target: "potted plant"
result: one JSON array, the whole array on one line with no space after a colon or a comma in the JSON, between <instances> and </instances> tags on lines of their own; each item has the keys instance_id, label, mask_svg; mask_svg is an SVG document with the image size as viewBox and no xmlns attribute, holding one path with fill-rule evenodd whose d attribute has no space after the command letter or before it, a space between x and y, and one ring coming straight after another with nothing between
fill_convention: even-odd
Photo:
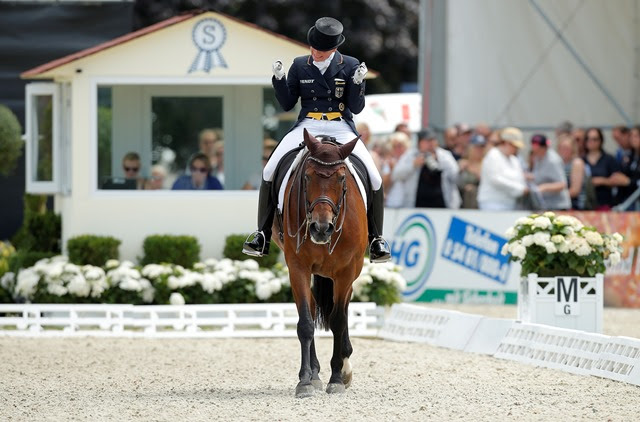
<instances>
[{"instance_id":1,"label":"potted plant","mask_svg":"<svg viewBox=\"0 0 640 422\"><path fill-rule=\"evenodd\" d=\"M578 218L568 215L557 215L551 211L543 214L533 214L519 219L505 232L509 242L501 249L504 255L510 254L510 261L521 263L521 279L518 298L518 318L527 322L553 323L566 317L569 325L557 324L566 328L577 328L586 329L578 319L579 305L568 302L575 302L581 292L593 296L595 307L599 307L600 316L596 315L595 326L591 327L590 331L600 331L601 327L602 287L603 276L607 265L615 265L620 262L622 237L619 233L608 234L599 232L594 226L585 226ZM585 308L582 314L587 317L590 312ZM546 308L538 303L547 300Z\"/></svg>"}]
</instances>

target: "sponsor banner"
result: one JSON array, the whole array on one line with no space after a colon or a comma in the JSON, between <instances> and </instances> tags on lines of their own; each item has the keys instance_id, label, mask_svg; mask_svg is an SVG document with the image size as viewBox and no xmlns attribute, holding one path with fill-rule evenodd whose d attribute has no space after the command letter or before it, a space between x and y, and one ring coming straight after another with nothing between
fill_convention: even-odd
<instances>
[{"instance_id":1,"label":"sponsor banner","mask_svg":"<svg viewBox=\"0 0 640 422\"><path fill-rule=\"evenodd\" d=\"M508 257L501 254L502 245L508 241L503 234L519 218L531 214L523 211L505 212L483 212L476 210L404 209L386 209L384 232L390 242L393 262L403 267L403 275L407 281L407 288L404 294L405 301L418 301L458 303L495 303L515 304L520 277L520 264L508 262ZM599 231L609 233L618 232L624 236L621 264L607 270L604 288L604 306L640 307L640 265L637 261L640 250L640 212L617 213L595 212L562 212L578 217L584 224L595 226Z\"/></svg>"}]
</instances>

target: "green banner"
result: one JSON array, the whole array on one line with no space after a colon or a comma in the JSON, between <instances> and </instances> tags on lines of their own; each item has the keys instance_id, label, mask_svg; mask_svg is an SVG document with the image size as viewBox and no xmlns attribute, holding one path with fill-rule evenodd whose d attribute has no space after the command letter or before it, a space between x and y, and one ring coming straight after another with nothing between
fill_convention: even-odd
<instances>
[{"instance_id":1,"label":"green banner","mask_svg":"<svg viewBox=\"0 0 640 422\"><path fill-rule=\"evenodd\" d=\"M481 304L504 305L513 305L517 304L517 292L477 290L463 289L427 289L422 294L415 302L437 302L457 304Z\"/></svg>"}]
</instances>

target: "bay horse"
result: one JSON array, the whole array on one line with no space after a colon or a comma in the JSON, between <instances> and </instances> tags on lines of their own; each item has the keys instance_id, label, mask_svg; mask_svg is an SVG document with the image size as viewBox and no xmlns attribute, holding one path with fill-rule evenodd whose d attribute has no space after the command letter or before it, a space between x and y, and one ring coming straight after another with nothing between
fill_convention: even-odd
<instances>
[{"instance_id":1,"label":"bay horse","mask_svg":"<svg viewBox=\"0 0 640 422\"><path fill-rule=\"evenodd\" d=\"M287 184L282 216L275 221L272 233L281 233L273 239L283 251L289 271L290 282L298 313L297 333L301 348L301 364L295 394L299 398L312 396L316 390L323 390L323 384L319 377L320 365L315 351L314 326L333 332L333 354L330 361L331 375L326 389L327 393L342 393L351 385L352 373L349 358L353 351L348 332L348 308L352 293L352 284L362 270L367 242L367 216L364 202L356 181L345 161L354 148L359 137L343 145L321 142L304 129L304 144L308 150L292 174Z\"/></svg>"}]
</instances>

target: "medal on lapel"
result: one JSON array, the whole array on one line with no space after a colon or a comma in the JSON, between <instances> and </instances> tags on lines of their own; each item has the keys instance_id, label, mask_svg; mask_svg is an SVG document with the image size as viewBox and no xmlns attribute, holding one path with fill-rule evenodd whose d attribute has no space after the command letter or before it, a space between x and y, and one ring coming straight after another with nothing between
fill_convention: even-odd
<instances>
[{"instance_id":1,"label":"medal on lapel","mask_svg":"<svg viewBox=\"0 0 640 422\"><path fill-rule=\"evenodd\" d=\"M335 98L340 98L343 96L344 92L345 81L343 79L337 78L333 81L335 82Z\"/></svg>"}]
</instances>

